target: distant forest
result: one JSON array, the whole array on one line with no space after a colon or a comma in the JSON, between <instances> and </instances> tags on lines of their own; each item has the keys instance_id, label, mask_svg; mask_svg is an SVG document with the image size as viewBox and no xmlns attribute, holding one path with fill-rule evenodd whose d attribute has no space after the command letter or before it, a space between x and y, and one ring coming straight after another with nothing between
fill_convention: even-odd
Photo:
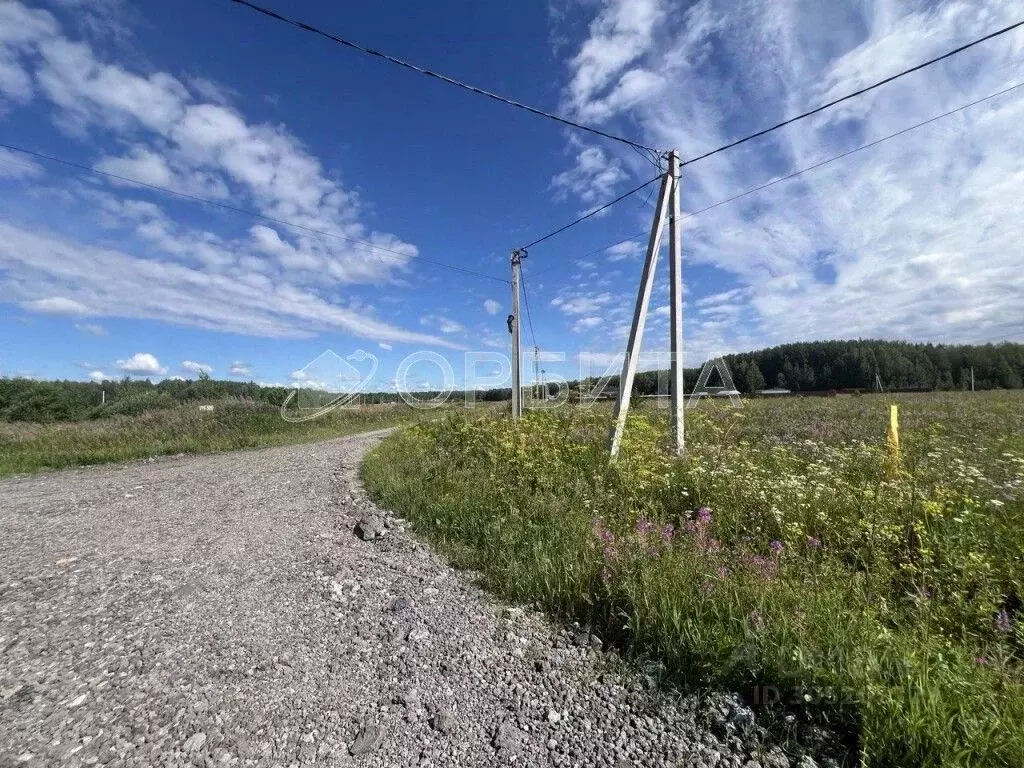
<instances>
[{"instance_id":1,"label":"distant forest","mask_svg":"<svg viewBox=\"0 0 1024 768\"><path fill-rule=\"evenodd\" d=\"M788 344L726 358L738 390L747 392L774 386L799 391L851 389L871 390L876 387L876 374L885 390L949 390L970 388L972 367L976 389L1014 389L1024 387L1024 344L1005 343L979 346L922 344L902 342L870 341L831 341Z\"/></svg>"},{"instance_id":2,"label":"distant forest","mask_svg":"<svg viewBox=\"0 0 1024 768\"><path fill-rule=\"evenodd\" d=\"M859 389L866 392L876 388L876 374L886 391L970 389L972 367L976 389L1014 389L1024 387L1024 344L1005 343L979 346L918 344L902 342L865 340L796 343L725 357L737 388L746 394L774 386L800 392ZM7 421L69 421L138 414L145 410L173 407L180 404L231 400L259 407L278 408L285 402L290 389L203 377L197 380L165 380L155 384L147 380L126 380L101 382L51 381L17 378L0 378L0 419ZM657 394L659 376L666 391L668 378L665 371L639 371L634 382L635 394ZM483 402L509 400L511 388L476 391L475 398ZM362 394L363 403L386 403L400 400L394 391ZM685 390L692 391L701 369L685 370ZM569 388L578 392L581 383L572 381ZM618 376L613 376L608 385L617 386ZM452 400L461 401L466 393L458 393ZM709 384L720 384L716 374ZM322 392L325 401L334 396Z\"/></svg>"}]
</instances>

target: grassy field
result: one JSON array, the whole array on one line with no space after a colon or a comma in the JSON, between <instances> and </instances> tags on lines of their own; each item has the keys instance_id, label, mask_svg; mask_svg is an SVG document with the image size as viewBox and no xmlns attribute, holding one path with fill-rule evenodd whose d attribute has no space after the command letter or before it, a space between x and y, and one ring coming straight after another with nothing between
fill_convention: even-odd
<instances>
[{"instance_id":1,"label":"grassy field","mask_svg":"<svg viewBox=\"0 0 1024 768\"><path fill-rule=\"evenodd\" d=\"M211 452L280 445L319 440L410 423L424 414L402 405L367 406L361 409L341 409L311 421L292 423L282 420L279 409L236 401L215 404L213 411L200 411L195 404L142 412L138 415L110 417L102 420L60 423L0 422L0 476L73 466L130 460L165 454Z\"/></svg>"},{"instance_id":2,"label":"grassy field","mask_svg":"<svg viewBox=\"0 0 1024 768\"><path fill-rule=\"evenodd\" d=\"M386 441L364 465L365 479L380 502L409 516L418 531L459 565L478 570L487 587L510 600L539 604L557 615L585 620L647 663L659 663L670 683L727 686L744 692L796 752L820 738L822 725L846 735L864 766L1020 766L1024 757L1024 392L752 401L740 411L707 401L688 414L686 458L673 459L663 450L668 427L662 410L632 416L620 460L610 464L605 453L608 413L578 410L528 414L518 426L498 417L468 421L456 416L410 429ZM890 402L901 405L901 450L897 455L885 443Z\"/></svg>"}]
</instances>

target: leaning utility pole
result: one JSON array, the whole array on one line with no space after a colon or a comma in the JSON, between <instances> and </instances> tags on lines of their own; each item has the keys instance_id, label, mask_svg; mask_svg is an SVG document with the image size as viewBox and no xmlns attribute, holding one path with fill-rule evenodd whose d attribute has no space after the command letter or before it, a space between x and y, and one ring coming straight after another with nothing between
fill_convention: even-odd
<instances>
[{"instance_id":1,"label":"leaning utility pole","mask_svg":"<svg viewBox=\"0 0 1024 768\"><path fill-rule=\"evenodd\" d=\"M511 263L512 277L511 281L512 299L511 331L512 341L511 361L512 365L512 418L518 420L522 414L521 363L520 330L520 280L521 258L525 255L519 248L511 252Z\"/></svg>"},{"instance_id":2,"label":"leaning utility pole","mask_svg":"<svg viewBox=\"0 0 1024 768\"><path fill-rule=\"evenodd\" d=\"M629 407L631 392L639 357L640 345L643 334L653 286L655 271L671 194L672 184L670 173L666 172L662 177L639 288L622 369L619 379L619 389L614 412L614 423L610 443L610 456L615 457L618 453Z\"/></svg>"}]
</instances>

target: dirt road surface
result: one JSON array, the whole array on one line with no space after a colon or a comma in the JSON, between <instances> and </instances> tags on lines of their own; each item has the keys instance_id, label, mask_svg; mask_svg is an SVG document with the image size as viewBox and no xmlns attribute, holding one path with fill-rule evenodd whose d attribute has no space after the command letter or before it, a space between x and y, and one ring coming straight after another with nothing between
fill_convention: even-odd
<instances>
[{"instance_id":1,"label":"dirt road surface","mask_svg":"<svg viewBox=\"0 0 1024 768\"><path fill-rule=\"evenodd\" d=\"M786 767L791 764L777 748L763 747L749 712L731 698L672 697L648 690L647 678L629 670L583 629L550 626L538 613L497 605L405 531L405 524L367 502L357 476L358 461L382 436L377 433L315 444L72 470L0 481L0 766L489 766L493 765ZM366 542L352 533L359 519L376 515L387 525L383 537Z\"/></svg>"}]
</instances>

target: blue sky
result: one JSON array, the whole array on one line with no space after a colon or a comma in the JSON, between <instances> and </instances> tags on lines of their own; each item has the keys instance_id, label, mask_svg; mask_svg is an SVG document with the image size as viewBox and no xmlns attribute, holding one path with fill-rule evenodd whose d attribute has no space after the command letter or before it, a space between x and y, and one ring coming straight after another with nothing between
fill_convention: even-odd
<instances>
[{"instance_id":1,"label":"blue sky","mask_svg":"<svg viewBox=\"0 0 1024 768\"><path fill-rule=\"evenodd\" d=\"M466 352L482 360L469 384L498 385L489 356L507 352L508 252L654 175L651 167L627 148L541 120L377 61L254 14L229 2L130 3L112 0L0 3L0 141L345 237L325 237L0 150L0 374L56 378L213 375L289 385L319 381L302 371L327 348L345 356L361 349L380 359L367 388L390 389L400 361L418 350L448 360L457 386L466 383ZM1021 196L1024 190L1023 88L814 172L688 220L684 229L687 365L717 354L803 339L878 337L954 343L1024 339ZM282 12L512 97L690 157L1019 19L1019 2L670 2L666 0L554 0L517 5L514 15L494 3L276 3ZM1024 33L1015 32L808 120L686 169L682 205L692 211L1024 80ZM601 371L621 355L641 266L642 234L651 213L643 194L532 250L524 267L536 334L550 376ZM662 263L644 349L657 354L667 346L666 264ZM435 387L442 377L437 364L422 361L410 367L410 385ZM440 268L426 258L500 278L490 280Z\"/></svg>"}]
</instances>

